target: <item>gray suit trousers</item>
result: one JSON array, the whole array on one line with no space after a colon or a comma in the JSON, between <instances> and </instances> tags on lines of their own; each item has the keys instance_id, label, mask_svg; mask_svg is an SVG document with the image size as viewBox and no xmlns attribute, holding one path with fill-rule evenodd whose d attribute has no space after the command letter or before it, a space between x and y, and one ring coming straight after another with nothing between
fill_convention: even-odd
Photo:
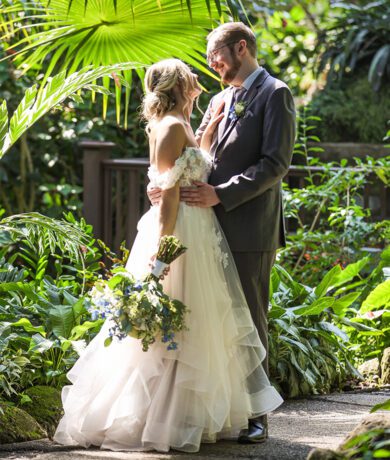
<instances>
[{"instance_id":1,"label":"gray suit trousers","mask_svg":"<svg viewBox=\"0 0 390 460\"><path fill-rule=\"evenodd\" d=\"M263 364L264 369L269 377L268 352L268 324L267 317L269 302L269 289L271 269L275 260L276 251L267 251L265 252L233 252L233 256L240 278L246 299L255 325L259 333L260 338L266 350L267 354Z\"/></svg>"}]
</instances>

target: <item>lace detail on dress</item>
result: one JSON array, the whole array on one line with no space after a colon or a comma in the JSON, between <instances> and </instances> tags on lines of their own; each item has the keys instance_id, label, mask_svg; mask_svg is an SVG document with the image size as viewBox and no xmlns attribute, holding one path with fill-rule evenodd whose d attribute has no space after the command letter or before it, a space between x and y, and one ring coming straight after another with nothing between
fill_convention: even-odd
<instances>
[{"instance_id":1,"label":"lace detail on dress","mask_svg":"<svg viewBox=\"0 0 390 460\"><path fill-rule=\"evenodd\" d=\"M228 259L228 254L222 251L221 246L222 239L222 235L221 232L214 228L210 234L211 243L213 248L216 259L222 264L224 268L227 268L228 264L229 264Z\"/></svg>"},{"instance_id":2,"label":"lace detail on dress","mask_svg":"<svg viewBox=\"0 0 390 460\"><path fill-rule=\"evenodd\" d=\"M183 154L175 161L175 165L170 169L161 174L154 165L151 165L148 170L148 175L151 185L162 189L163 190L171 188L179 181L181 186L191 186L193 180L206 181L211 170L211 158L208 153L197 147L187 147L183 152Z\"/></svg>"}]
</instances>

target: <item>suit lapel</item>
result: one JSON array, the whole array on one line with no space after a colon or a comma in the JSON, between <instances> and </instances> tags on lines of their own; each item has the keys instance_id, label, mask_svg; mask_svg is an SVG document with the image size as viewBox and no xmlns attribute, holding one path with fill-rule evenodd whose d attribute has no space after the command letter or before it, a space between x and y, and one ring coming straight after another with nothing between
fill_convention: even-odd
<instances>
[{"instance_id":1,"label":"suit lapel","mask_svg":"<svg viewBox=\"0 0 390 460\"><path fill-rule=\"evenodd\" d=\"M226 121L230 106L233 94L233 91L231 91L229 97L229 102L227 106L228 108L226 114L226 106L227 100L225 103L225 116L218 127L218 145L215 146L215 156L221 156L216 154L225 140L226 140L237 123L239 118L237 118L231 122L225 132L223 131L226 124ZM257 77L249 89L249 90L241 100L246 103L246 110L247 110L258 92L258 88L262 85L269 74L264 68L262 71ZM223 130L219 131L222 127ZM221 126L223 122L223 126Z\"/></svg>"}]
</instances>

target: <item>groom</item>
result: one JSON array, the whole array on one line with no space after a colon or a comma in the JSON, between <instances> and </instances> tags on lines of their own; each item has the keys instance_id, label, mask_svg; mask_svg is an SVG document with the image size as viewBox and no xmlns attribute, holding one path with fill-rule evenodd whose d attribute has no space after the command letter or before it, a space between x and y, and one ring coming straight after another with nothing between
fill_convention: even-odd
<instances>
[{"instance_id":1,"label":"groom","mask_svg":"<svg viewBox=\"0 0 390 460\"><path fill-rule=\"evenodd\" d=\"M215 109L224 101L224 117L215 132L211 148L213 167L208 183L196 182L197 188L182 188L181 199L191 206L213 207L232 251L247 301L261 340L267 351L267 357L263 365L268 375L268 332L267 315L269 300L269 287L271 270L277 249L285 244L285 234L283 217L281 183L290 166L295 137L295 110L292 96L286 84L272 76L257 63L256 39L251 29L238 21L219 26L207 36L207 57L209 66L220 75L223 83L231 86L212 98L196 135L199 141ZM242 443L264 442L267 436L267 416L249 420L248 429L241 432L238 441Z\"/></svg>"}]
</instances>

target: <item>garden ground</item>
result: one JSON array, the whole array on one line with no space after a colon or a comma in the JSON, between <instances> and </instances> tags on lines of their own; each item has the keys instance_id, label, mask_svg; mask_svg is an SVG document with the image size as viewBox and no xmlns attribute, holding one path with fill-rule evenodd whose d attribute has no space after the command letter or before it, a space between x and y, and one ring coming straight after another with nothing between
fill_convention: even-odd
<instances>
[{"instance_id":1,"label":"garden ground","mask_svg":"<svg viewBox=\"0 0 390 460\"><path fill-rule=\"evenodd\" d=\"M270 430L270 438L265 444L253 446L238 445L234 442L224 441L209 445L203 445L200 452L196 454L169 453L169 454L129 452L112 452L95 449L82 450L73 448L65 448L54 444L47 440L6 445L0 446L0 458L19 460L29 459L38 460L96 460L107 459L130 460L150 460L154 459L167 460L189 460L193 458L199 460L211 459L216 460L304 460L312 448L316 447L333 449L337 447L343 440L368 413L373 406L387 400L390 395L390 389L384 389L380 391L345 393L311 397L307 399L289 400L278 410L273 413L269 420Z\"/></svg>"}]
</instances>

